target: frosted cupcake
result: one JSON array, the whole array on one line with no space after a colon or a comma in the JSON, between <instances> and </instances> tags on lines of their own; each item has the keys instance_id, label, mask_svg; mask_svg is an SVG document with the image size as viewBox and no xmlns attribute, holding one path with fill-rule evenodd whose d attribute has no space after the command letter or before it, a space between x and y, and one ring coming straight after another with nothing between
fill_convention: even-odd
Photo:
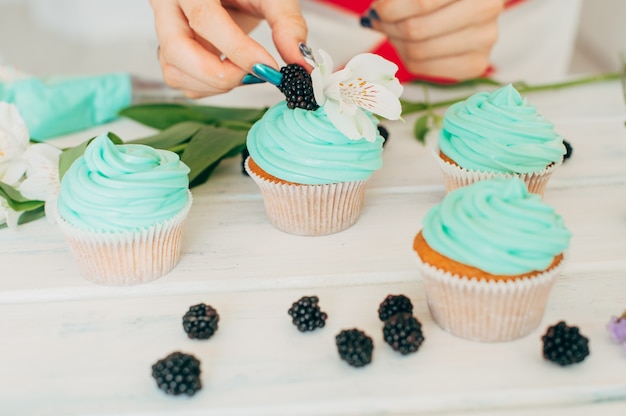
<instances>
[{"instance_id":1,"label":"frosted cupcake","mask_svg":"<svg viewBox=\"0 0 626 416\"><path fill-rule=\"evenodd\" d=\"M191 194L188 189L188 168L175 153L137 144L125 144L115 145L105 133L93 140L87 147L84 154L75 161L63 177L57 204L57 220L83 276L96 283L108 285L128 285L148 282L170 272L178 262L184 223L192 203Z\"/></svg>"},{"instance_id":2,"label":"frosted cupcake","mask_svg":"<svg viewBox=\"0 0 626 416\"><path fill-rule=\"evenodd\" d=\"M550 292L564 265L564 253L568 247L571 235L564 225L561 217L536 194L529 193L524 183L519 178L494 178L457 189L447 194L443 201L428 211L423 221L423 228L415 237L413 247L418 256L429 308L434 321L443 329L460 337L482 341L506 341L522 337L535 329L541 323Z\"/></svg>"},{"instance_id":3,"label":"frosted cupcake","mask_svg":"<svg viewBox=\"0 0 626 416\"><path fill-rule=\"evenodd\" d=\"M555 132L552 124L539 114L534 106L528 104L511 84L490 93L479 92L467 99L451 106L444 115L443 125L438 138L438 149L436 157L445 177L446 187L448 191L467 185L476 181L494 177L518 177L524 181L531 192L543 195L547 183L553 172L562 163L566 150L561 137Z\"/></svg>"},{"instance_id":4,"label":"frosted cupcake","mask_svg":"<svg viewBox=\"0 0 626 416\"><path fill-rule=\"evenodd\" d=\"M399 98L403 88L395 77L396 65L376 55L364 54L356 56L340 71L331 74L332 61L324 51L320 51L320 64L313 62L315 68L311 75L313 96L303 98L306 104L295 103L290 97L302 98L302 85L311 82L303 69L292 65L282 68L283 78L279 87L287 95L287 101L276 104L248 131L247 146L250 156L246 161L246 169L262 191L267 216L275 227L286 232L299 235L326 235L346 229L358 221L364 200L365 184L372 174L382 166L382 147L384 140L377 128L378 121L374 113L389 119L399 119L401 111Z\"/></svg>"}]
</instances>

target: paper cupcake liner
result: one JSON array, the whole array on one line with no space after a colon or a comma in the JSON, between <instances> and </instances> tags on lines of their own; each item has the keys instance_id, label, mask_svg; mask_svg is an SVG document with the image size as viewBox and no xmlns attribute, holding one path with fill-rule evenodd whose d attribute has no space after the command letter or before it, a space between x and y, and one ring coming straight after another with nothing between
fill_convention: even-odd
<instances>
[{"instance_id":1,"label":"paper cupcake liner","mask_svg":"<svg viewBox=\"0 0 626 416\"><path fill-rule=\"evenodd\" d=\"M259 187L263 196L266 213L271 223L277 228L285 232L297 235L310 236L318 236L332 234L348 228L358 220L363 206L366 180L334 183L321 185L312 185L281 183L271 181L261 177L248 168L248 158L245 164L246 171Z\"/></svg>"},{"instance_id":2,"label":"paper cupcake liner","mask_svg":"<svg viewBox=\"0 0 626 416\"><path fill-rule=\"evenodd\" d=\"M433 153L444 176L446 191L449 192L453 190L473 183L482 180L498 177L508 178L517 177L524 181L527 186L529 192L543 196L547 184L555 169L559 167L562 162L554 163L542 170L543 171L524 174L515 174L491 172L486 172L466 169L442 159L439 155L439 150L435 149Z\"/></svg>"},{"instance_id":3,"label":"paper cupcake liner","mask_svg":"<svg viewBox=\"0 0 626 416\"><path fill-rule=\"evenodd\" d=\"M63 233L81 273L86 279L98 284L117 286L145 283L156 279L168 273L175 267L179 260L184 224L192 204L192 196L189 192L189 202L180 213L168 220L143 229L117 232L101 232L84 230L74 226L62 218L56 212L56 221Z\"/></svg>"},{"instance_id":4,"label":"paper cupcake liner","mask_svg":"<svg viewBox=\"0 0 626 416\"><path fill-rule=\"evenodd\" d=\"M489 281L455 275L421 261L418 257L424 283L429 310L434 321L444 330L454 335L467 339L486 342L498 342L515 340L528 334L538 327L542 320L551 290L564 266L564 260L551 270L532 276L506 281Z\"/></svg>"}]
</instances>

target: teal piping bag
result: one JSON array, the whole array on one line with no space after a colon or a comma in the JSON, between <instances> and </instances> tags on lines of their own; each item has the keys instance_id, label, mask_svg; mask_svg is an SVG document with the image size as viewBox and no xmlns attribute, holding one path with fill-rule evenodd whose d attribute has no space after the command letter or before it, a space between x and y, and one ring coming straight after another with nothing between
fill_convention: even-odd
<instances>
[{"instance_id":1,"label":"teal piping bag","mask_svg":"<svg viewBox=\"0 0 626 416\"><path fill-rule=\"evenodd\" d=\"M120 110L130 105L132 98L132 84L130 74L116 73L103 75L84 77L50 78L42 79L31 77L16 79L9 82L0 82L0 100L15 104L28 127L32 140L43 141L62 135L82 130L114 120Z\"/></svg>"}]
</instances>

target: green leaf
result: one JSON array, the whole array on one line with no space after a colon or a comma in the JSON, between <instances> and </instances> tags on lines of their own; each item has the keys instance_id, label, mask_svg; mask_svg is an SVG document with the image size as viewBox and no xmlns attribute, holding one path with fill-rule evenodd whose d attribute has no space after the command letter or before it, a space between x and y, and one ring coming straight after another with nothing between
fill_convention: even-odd
<instances>
[{"instance_id":1,"label":"green leaf","mask_svg":"<svg viewBox=\"0 0 626 416\"><path fill-rule=\"evenodd\" d=\"M41 206L32 210L23 212L18 219L18 225L24 224L38 219L45 216L45 211L43 203ZM8 228L8 224L4 223L0 225L0 229Z\"/></svg>"},{"instance_id":2,"label":"green leaf","mask_svg":"<svg viewBox=\"0 0 626 416\"><path fill-rule=\"evenodd\" d=\"M83 155L86 148L89 144L95 137L93 137L77 146L66 149L61 153L59 160L59 178L62 179L64 175L76 159ZM120 137L115 134L111 132L106 133L114 144L119 144L123 143Z\"/></svg>"},{"instance_id":3,"label":"green leaf","mask_svg":"<svg viewBox=\"0 0 626 416\"><path fill-rule=\"evenodd\" d=\"M174 148L190 139L204 126L202 123L189 121L176 124L154 135L143 138L128 141L128 143L148 145L159 149L170 149Z\"/></svg>"},{"instance_id":4,"label":"green leaf","mask_svg":"<svg viewBox=\"0 0 626 416\"><path fill-rule=\"evenodd\" d=\"M213 170L222 159L242 150L246 143L247 132L211 126L205 126L195 134L189 142L180 159L190 167L189 179L192 186L195 186L205 181ZM201 178L203 180L195 180Z\"/></svg>"},{"instance_id":5,"label":"green leaf","mask_svg":"<svg viewBox=\"0 0 626 416\"><path fill-rule=\"evenodd\" d=\"M432 114L425 114L417 119L414 125L413 132L415 137L420 143L425 144L425 138L430 129L429 120Z\"/></svg>"},{"instance_id":6,"label":"green leaf","mask_svg":"<svg viewBox=\"0 0 626 416\"><path fill-rule=\"evenodd\" d=\"M261 118L266 109L236 108L175 104L141 104L128 107L120 111L119 115L129 118L148 126L162 130L184 121L193 121L220 126L229 121L237 121L251 124Z\"/></svg>"},{"instance_id":7,"label":"green leaf","mask_svg":"<svg viewBox=\"0 0 626 416\"><path fill-rule=\"evenodd\" d=\"M43 201L34 200L30 200L24 197L18 190L11 186L4 183L0 182L0 194L7 202L10 208L16 211L27 211L32 210L44 205Z\"/></svg>"},{"instance_id":8,"label":"green leaf","mask_svg":"<svg viewBox=\"0 0 626 416\"><path fill-rule=\"evenodd\" d=\"M18 220L18 224L22 224L34 221L45 216L45 207L43 203L42 205L34 209L25 212L21 214Z\"/></svg>"}]
</instances>

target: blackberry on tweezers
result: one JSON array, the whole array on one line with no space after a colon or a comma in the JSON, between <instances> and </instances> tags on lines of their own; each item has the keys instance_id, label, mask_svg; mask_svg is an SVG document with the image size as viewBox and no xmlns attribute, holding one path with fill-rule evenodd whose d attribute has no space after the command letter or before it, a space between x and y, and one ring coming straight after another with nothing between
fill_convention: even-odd
<instances>
[{"instance_id":1,"label":"blackberry on tweezers","mask_svg":"<svg viewBox=\"0 0 626 416\"><path fill-rule=\"evenodd\" d=\"M308 73L302 66L295 64L290 64L281 68L282 79L278 87L281 92L285 95L288 107L291 109L299 108L314 111L319 107L315 100L311 77Z\"/></svg>"}]
</instances>

